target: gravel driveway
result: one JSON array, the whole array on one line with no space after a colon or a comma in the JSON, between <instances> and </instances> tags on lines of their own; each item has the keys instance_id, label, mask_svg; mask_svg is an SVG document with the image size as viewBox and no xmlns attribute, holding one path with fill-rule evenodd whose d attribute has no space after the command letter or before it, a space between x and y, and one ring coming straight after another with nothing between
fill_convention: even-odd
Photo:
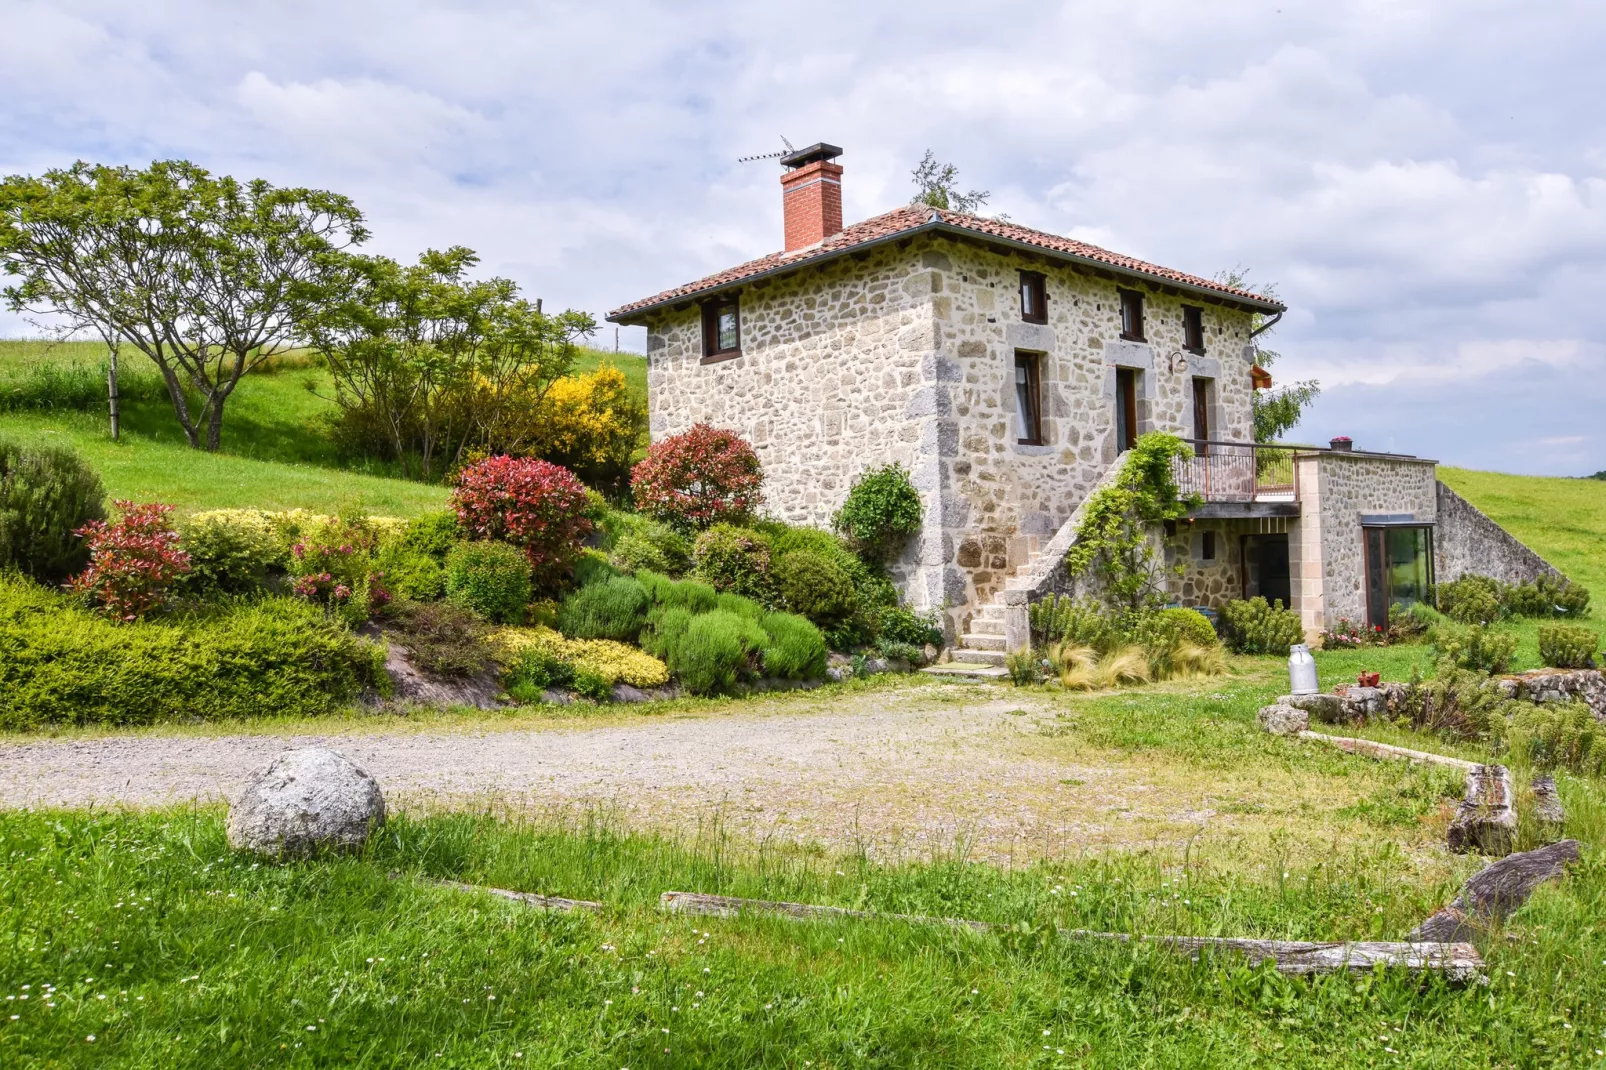
<instances>
[{"instance_id":1,"label":"gravel driveway","mask_svg":"<svg viewBox=\"0 0 1606 1070\"><path fill-rule=\"evenodd\" d=\"M1091 753L1040 731L1051 712L1023 707L1021 697L981 689L964 705L928 690L845 696L827 702L552 726L514 730L357 731L341 735L133 736L0 744L0 807L149 805L228 798L248 774L285 748L318 743L340 749L376 775L393 806L408 810L485 805L535 815L603 808L636 825L685 828L715 816L734 834L865 848L880 857L928 855L966 841L975 855L1000 860L1056 855L1121 844L1178 842L1235 824L1235 818L1219 815L1193 779L1165 778L1156 764ZM1270 800L1301 787L1267 783L1256 786Z\"/></svg>"}]
</instances>

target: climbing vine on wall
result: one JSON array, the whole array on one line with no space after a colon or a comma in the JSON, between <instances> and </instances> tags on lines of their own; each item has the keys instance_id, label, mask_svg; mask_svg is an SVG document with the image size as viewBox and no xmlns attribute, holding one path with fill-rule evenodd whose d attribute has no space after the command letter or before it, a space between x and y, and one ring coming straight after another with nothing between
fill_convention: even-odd
<instances>
[{"instance_id":1,"label":"climbing vine on wall","mask_svg":"<svg viewBox=\"0 0 1606 1070\"><path fill-rule=\"evenodd\" d=\"M1071 577L1093 574L1102 582L1104 597L1114 608L1134 612L1163 605L1166 597L1160 582L1163 572L1155 566L1155 544L1150 535L1153 524L1183 518L1199 501L1181 496L1173 474L1173 458L1191 457L1192 451L1180 437L1152 431L1140 437L1127 455L1116 481L1097 490L1088 501L1072 547L1064 562Z\"/></svg>"}]
</instances>

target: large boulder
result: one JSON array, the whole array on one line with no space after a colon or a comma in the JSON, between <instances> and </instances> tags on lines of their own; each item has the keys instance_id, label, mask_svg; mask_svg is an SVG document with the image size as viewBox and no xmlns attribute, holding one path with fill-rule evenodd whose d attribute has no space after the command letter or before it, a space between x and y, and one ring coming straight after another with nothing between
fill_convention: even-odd
<instances>
[{"instance_id":1,"label":"large boulder","mask_svg":"<svg viewBox=\"0 0 1606 1070\"><path fill-rule=\"evenodd\" d=\"M1354 719L1350 710L1342 697L1335 695L1318 693L1314 694L1280 696L1275 700L1277 704L1289 706L1306 711L1317 721L1330 724L1344 724Z\"/></svg>"},{"instance_id":2,"label":"large boulder","mask_svg":"<svg viewBox=\"0 0 1606 1070\"><path fill-rule=\"evenodd\" d=\"M273 857L305 857L319 851L350 851L364 843L371 831L384 823L387 810L378 783L368 772L338 752L321 746L285 751L252 777L230 806L227 831L230 846Z\"/></svg>"}]
</instances>

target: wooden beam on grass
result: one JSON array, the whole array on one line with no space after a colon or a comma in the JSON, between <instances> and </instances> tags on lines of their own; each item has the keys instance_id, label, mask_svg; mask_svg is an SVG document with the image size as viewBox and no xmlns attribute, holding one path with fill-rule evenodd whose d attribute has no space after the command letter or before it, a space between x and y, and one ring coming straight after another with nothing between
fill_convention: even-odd
<instances>
[{"instance_id":1,"label":"wooden beam on grass","mask_svg":"<svg viewBox=\"0 0 1606 1070\"><path fill-rule=\"evenodd\" d=\"M1420 763L1436 764L1469 772L1478 767L1478 763L1462 759L1390 745L1356 737L1339 737L1306 730L1298 733L1298 738L1325 743L1347 752L1380 759L1397 759Z\"/></svg>"},{"instance_id":2,"label":"wooden beam on grass","mask_svg":"<svg viewBox=\"0 0 1606 1070\"><path fill-rule=\"evenodd\" d=\"M1411 972L1439 972L1451 980L1467 981L1476 977L1485 965L1476 947L1468 943L1362 941L1358 942L1319 942L1208 937L1145 936L1084 930L1059 930L1061 938L1152 943L1189 952L1195 960L1202 951L1229 951L1243 954L1253 965L1270 960L1280 973L1295 976L1346 971L1356 973L1396 966ZM744 914L765 914L807 921L836 919L885 920L963 928L981 932L1004 932L1008 925L971 920L900 914L887 914L836 907L670 891L661 895L661 906L670 912L696 916L735 917Z\"/></svg>"},{"instance_id":3,"label":"wooden beam on grass","mask_svg":"<svg viewBox=\"0 0 1606 1070\"><path fill-rule=\"evenodd\" d=\"M426 880L427 884L462 892L477 892L517 902L530 907L552 911L567 912L600 912L604 905L599 902L570 899L444 880Z\"/></svg>"}]
</instances>

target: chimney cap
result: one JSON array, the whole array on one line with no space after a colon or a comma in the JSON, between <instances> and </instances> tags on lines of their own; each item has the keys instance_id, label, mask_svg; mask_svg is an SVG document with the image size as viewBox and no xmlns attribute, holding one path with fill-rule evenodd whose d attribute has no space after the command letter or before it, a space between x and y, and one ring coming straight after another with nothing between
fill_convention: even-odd
<instances>
[{"instance_id":1,"label":"chimney cap","mask_svg":"<svg viewBox=\"0 0 1606 1070\"><path fill-rule=\"evenodd\" d=\"M797 169L809 163L831 160L843 154L842 148L825 143L817 143L811 146L793 152L781 158L780 163L789 169Z\"/></svg>"},{"instance_id":2,"label":"chimney cap","mask_svg":"<svg viewBox=\"0 0 1606 1070\"><path fill-rule=\"evenodd\" d=\"M1338 436L1330 439L1330 449L1334 451L1345 452L1351 451L1353 447L1352 439L1348 436Z\"/></svg>"}]
</instances>

